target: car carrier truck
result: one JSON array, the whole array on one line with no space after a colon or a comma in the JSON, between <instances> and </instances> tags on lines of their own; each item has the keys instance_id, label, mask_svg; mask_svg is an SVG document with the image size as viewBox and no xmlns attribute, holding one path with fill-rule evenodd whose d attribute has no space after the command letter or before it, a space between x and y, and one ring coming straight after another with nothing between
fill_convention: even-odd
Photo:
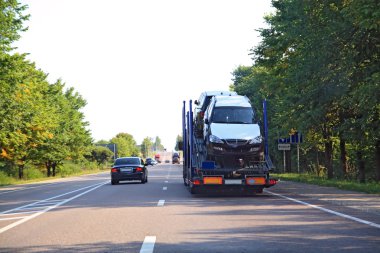
<instances>
[{"instance_id":1,"label":"car carrier truck","mask_svg":"<svg viewBox=\"0 0 380 253\"><path fill-rule=\"evenodd\" d=\"M221 95L214 91L207 101L207 108L197 100L195 103L196 107L193 114L193 103L191 99L188 103L188 110L186 110L186 101L183 102L182 119L183 141L182 145L183 155L183 177L184 183L192 194L225 191L252 193L262 193L264 188L271 187L277 183L277 179L270 177L270 173L274 168L268 153L268 132L266 110L266 101L263 102L263 121L262 132L248 98L236 94ZM204 124L202 127L196 124ZM198 132L201 128L203 133Z\"/></svg>"}]
</instances>

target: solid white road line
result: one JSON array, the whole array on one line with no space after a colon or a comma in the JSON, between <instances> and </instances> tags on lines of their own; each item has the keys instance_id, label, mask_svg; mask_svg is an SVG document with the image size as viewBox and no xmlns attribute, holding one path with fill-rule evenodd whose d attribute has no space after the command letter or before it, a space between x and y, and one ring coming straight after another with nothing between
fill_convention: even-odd
<instances>
[{"instance_id":1,"label":"solid white road line","mask_svg":"<svg viewBox=\"0 0 380 253\"><path fill-rule=\"evenodd\" d=\"M167 187L163 187L163 190L167 190Z\"/></svg>"},{"instance_id":2,"label":"solid white road line","mask_svg":"<svg viewBox=\"0 0 380 253\"><path fill-rule=\"evenodd\" d=\"M21 224L38 216L48 211L64 204L83 195L88 193L102 186L107 183L109 183L109 181L107 181L105 182L96 184L93 188L91 188L68 199L63 200L63 201L56 204L52 206L50 206L45 209L35 213L20 220L11 224L0 229L0 234L8 230ZM64 194L58 195L60 196L67 195L68 193ZM81 189L84 189L89 187L85 187ZM51 199L53 198L49 198L49 200ZM42 201L37 202L38 203ZM76 191L71 191L74 192ZM5 213L7 212L2 212Z\"/></svg>"},{"instance_id":3,"label":"solid white road line","mask_svg":"<svg viewBox=\"0 0 380 253\"><path fill-rule=\"evenodd\" d=\"M21 210L22 210L30 206L33 206L38 204L42 202L44 203L63 196L76 192L89 188L99 185L99 183L96 184L88 186L75 190L62 194L46 199L42 200L29 204L19 207L5 211L1 212L0 213L1 214L9 213L14 211ZM106 182L102 183L100 184L103 185L106 183Z\"/></svg>"},{"instance_id":4,"label":"solid white road line","mask_svg":"<svg viewBox=\"0 0 380 253\"><path fill-rule=\"evenodd\" d=\"M156 236L146 236L142 245L141 250L140 248L140 253L152 253L154 249L154 247L156 240Z\"/></svg>"},{"instance_id":5,"label":"solid white road line","mask_svg":"<svg viewBox=\"0 0 380 253\"><path fill-rule=\"evenodd\" d=\"M157 206L164 206L165 200L159 200Z\"/></svg>"},{"instance_id":6,"label":"solid white road line","mask_svg":"<svg viewBox=\"0 0 380 253\"><path fill-rule=\"evenodd\" d=\"M22 219L28 216L18 216L20 217L16 217L4 218L0 218L0 221L9 220L20 219Z\"/></svg>"},{"instance_id":7,"label":"solid white road line","mask_svg":"<svg viewBox=\"0 0 380 253\"><path fill-rule=\"evenodd\" d=\"M315 205L292 198L279 194L271 192L272 191L265 190L265 192L269 193L276 196L292 201L300 204L308 206L313 208L318 209L325 212L336 215L340 217L348 219L364 224L380 229L380 224L375 223L371 222L358 218L348 215L338 212L328 209Z\"/></svg>"}]
</instances>

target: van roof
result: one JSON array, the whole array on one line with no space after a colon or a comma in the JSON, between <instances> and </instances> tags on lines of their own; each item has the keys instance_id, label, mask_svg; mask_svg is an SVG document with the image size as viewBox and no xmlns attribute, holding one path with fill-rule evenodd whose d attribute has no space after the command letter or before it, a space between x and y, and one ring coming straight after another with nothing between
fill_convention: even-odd
<instances>
[{"instance_id":1,"label":"van roof","mask_svg":"<svg viewBox=\"0 0 380 253\"><path fill-rule=\"evenodd\" d=\"M236 106L243 107L251 107L251 104L248 98L249 97L238 95L234 96L230 96L232 97L226 96L215 96L216 103L215 104L216 107Z\"/></svg>"},{"instance_id":2,"label":"van roof","mask_svg":"<svg viewBox=\"0 0 380 253\"><path fill-rule=\"evenodd\" d=\"M233 91L207 91L203 93L207 96L215 96L219 95L226 96L232 96L237 95L237 93Z\"/></svg>"}]
</instances>

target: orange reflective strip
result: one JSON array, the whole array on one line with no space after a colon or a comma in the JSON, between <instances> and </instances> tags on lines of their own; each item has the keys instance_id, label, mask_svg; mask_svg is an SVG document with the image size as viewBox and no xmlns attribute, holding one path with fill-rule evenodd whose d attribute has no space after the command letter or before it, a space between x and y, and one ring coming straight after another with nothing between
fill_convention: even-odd
<instances>
[{"instance_id":1,"label":"orange reflective strip","mask_svg":"<svg viewBox=\"0 0 380 253\"><path fill-rule=\"evenodd\" d=\"M266 182L264 177L247 177L246 180L246 184L249 185L264 185Z\"/></svg>"},{"instance_id":2,"label":"orange reflective strip","mask_svg":"<svg viewBox=\"0 0 380 253\"><path fill-rule=\"evenodd\" d=\"M203 180L204 184L223 184L223 178L221 177L204 177Z\"/></svg>"}]
</instances>

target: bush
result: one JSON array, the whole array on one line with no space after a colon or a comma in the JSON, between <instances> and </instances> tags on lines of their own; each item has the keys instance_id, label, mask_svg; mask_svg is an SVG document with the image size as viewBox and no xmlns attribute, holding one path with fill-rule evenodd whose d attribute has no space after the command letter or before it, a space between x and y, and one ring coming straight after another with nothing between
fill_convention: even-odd
<instances>
[{"instance_id":1,"label":"bush","mask_svg":"<svg viewBox=\"0 0 380 253\"><path fill-rule=\"evenodd\" d=\"M24 178L25 180L38 179L45 177L45 175L39 169L31 167L29 167L24 169Z\"/></svg>"},{"instance_id":2,"label":"bush","mask_svg":"<svg viewBox=\"0 0 380 253\"><path fill-rule=\"evenodd\" d=\"M68 163L64 163L64 164L58 167L57 170L57 174L58 174L62 177L64 177L75 174L79 174L82 170L81 171L81 166L78 164Z\"/></svg>"},{"instance_id":3,"label":"bush","mask_svg":"<svg viewBox=\"0 0 380 253\"><path fill-rule=\"evenodd\" d=\"M16 181L15 180L14 178L7 175L4 171L0 171L0 185L7 185L12 184Z\"/></svg>"}]
</instances>

